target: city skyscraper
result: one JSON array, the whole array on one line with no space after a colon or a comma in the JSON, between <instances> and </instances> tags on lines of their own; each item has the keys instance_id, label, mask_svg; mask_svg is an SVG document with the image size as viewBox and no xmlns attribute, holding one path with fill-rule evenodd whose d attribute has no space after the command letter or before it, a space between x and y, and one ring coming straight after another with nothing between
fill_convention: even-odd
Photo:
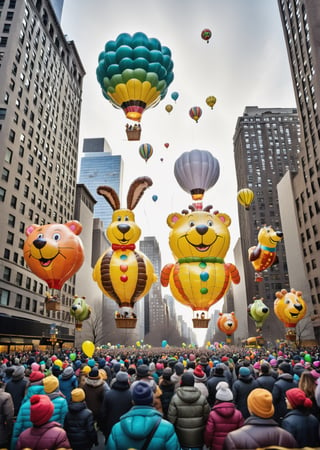
<instances>
[{"instance_id":1,"label":"city skyscraper","mask_svg":"<svg viewBox=\"0 0 320 450\"><path fill-rule=\"evenodd\" d=\"M248 211L240 205L238 209L241 243L241 256L243 267L241 274L241 284L245 286L246 304L252 303L254 297L263 297L265 304L271 309L270 317L263 326L263 334L266 338L271 340L279 334L280 321L274 317L273 306L276 291L289 287L285 250L283 243L279 243L277 247L278 263L262 273L263 278L262 282L256 282L254 270L248 258L248 248L257 245L257 236L260 228L266 225L270 225L277 231L282 231L276 185L287 171L297 174L298 166L298 156L300 149L300 127L296 108L268 108L246 107L243 116L239 117L236 126L234 137L234 155L238 190L247 187L254 192L255 198ZM248 320L249 336L256 334L254 321ZM234 307L237 314L237 288L234 288L235 296Z\"/></svg>"},{"instance_id":2,"label":"city skyscraper","mask_svg":"<svg viewBox=\"0 0 320 450\"><path fill-rule=\"evenodd\" d=\"M1 172L0 191L1 213L0 260L0 351L18 338L21 348L30 348L41 341L41 337L46 334L52 320L56 323L64 340L72 342L72 325L69 311L74 293L74 277L66 282L61 291L61 301L60 312L46 311L44 304L44 296L48 286L27 268L23 256L26 227L30 224L63 223L73 218L76 193L76 182L82 83L85 72L74 43L67 41L50 3L39 0L0 0L0 145L1 151L0 168Z\"/></svg>"},{"instance_id":3,"label":"city skyscraper","mask_svg":"<svg viewBox=\"0 0 320 450\"><path fill-rule=\"evenodd\" d=\"M96 192L98 186L105 185L112 187L121 199L122 175L123 166L122 157L119 155L112 155L112 151L107 141L103 138L92 138L88 139L84 139L83 146L83 155L80 164L80 170L79 183L85 184L93 196L96 200L94 211L94 217L102 220L106 229L112 220L113 210L106 200Z\"/></svg>"},{"instance_id":4,"label":"city skyscraper","mask_svg":"<svg viewBox=\"0 0 320 450\"><path fill-rule=\"evenodd\" d=\"M312 0L278 0L279 9L282 22L296 100L297 109L301 126L301 151L299 156L300 166L299 172L293 176L286 178L280 185L283 200L282 204L288 208L288 198L292 199L290 214L297 218L294 222L287 217L283 208L282 221L285 227L289 277L292 282L303 284L306 279L305 288L297 286L300 290L310 291L311 301L311 318L316 340L320 343L320 277L319 273L320 263L320 131L320 119L318 109L320 102L320 46L319 37L320 3Z\"/></svg>"}]
</instances>

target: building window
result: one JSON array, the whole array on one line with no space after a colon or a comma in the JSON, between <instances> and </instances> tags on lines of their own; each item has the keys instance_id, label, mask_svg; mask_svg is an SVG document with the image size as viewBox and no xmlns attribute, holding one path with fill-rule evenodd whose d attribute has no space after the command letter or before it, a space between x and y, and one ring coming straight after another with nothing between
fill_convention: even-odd
<instances>
[{"instance_id":1,"label":"building window","mask_svg":"<svg viewBox=\"0 0 320 450\"><path fill-rule=\"evenodd\" d=\"M4 120L6 116L6 110L7 112L6 108L0 108L0 120ZM5 103L7 103L6 101L5 99Z\"/></svg>"},{"instance_id":2,"label":"building window","mask_svg":"<svg viewBox=\"0 0 320 450\"><path fill-rule=\"evenodd\" d=\"M6 150L5 157L5 161L10 164L11 164L12 160L12 157L13 153L8 147Z\"/></svg>"},{"instance_id":3,"label":"building window","mask_svg":"<svg viewBox=\"0 0 320 450\"><path fill-rule=\"evenodd\" d=\"M23 233L24 233L25 229L25 223L24 222L20 222L19 229L20 232Z\"/></svg>"},{"instance_id":4,"label":"building window","mask_svg":"<svg viewBox=\"0 0 320 450\"><path fill-rule=\"evenodd\" d=\"M32 312L36 313L37 311L37 301L34 299L33 298L32 305Z\"/></svg>"},{"instance_id":5,"label":"building window","mask_svg":"<svg viewBox=\"0 0 320 450\"><path fill-rule=\"evenodd\" d=\"M9 135L8 137L10 142L14 143L15 139L15 131L11 129L10 128Z\"/></svg>"},{"instance_id":6,"label":"building window","mask_svg":"<svg viewBox=\"0 0 320 450\"><path fill-rule=\"evenodd\" d=\"M7 239L6 241L7 243L12 245L14 241L14 233L13 233L9 231L7 235Z\"/></svg>"},{"instance_id":7,"label":"building window","mask_svg":"<svg viewBox=\"0 0 320 450\"><path fill-rule=\"evenodd\" d=\"M8 33L10 32L10 28L11 24L9 23L5 23L3 27L3 33Z\"/></svg>"},{"instance_id":8,"label":"building window","mask_svg":"<svg viewBox=\"0 0 320 450\"><path fill-rule=\"evenodd\" d=\"M22 305L22 295L20 294L16 294L16 297L15 308L21 309Z\"/></svg>"},{"instance_id":9,"label":"building window","mask_svg":"<svg viewBox=\"0 0 320 450\"><path fill-rule=\"evenodd\" d=\"M0 304L3 306L9 306L10 293L9 291L4 289L0 289Z\"/></svg>"},{"instance_id":10,"label":"building window","mask_svg":"<svg viewBox=\"0 0 320 450\"><path fill-rule=\"evenodd\" d=\"M10 173L8 169L4 168L3 167L2 173L2 177L1 175L2 180L6 181L6 183L9 179L9 173Z\"/></svg>"},{"instance_id":11,"label":"building window","mask_svg":"<svg viewBox=\"0 0 320 450\"><path fill-rule=\"evenodd\" d=\"M19 286L23 285L22 284L23 277L22 273L18 272L17 271L16 278L16 284Z\"/></svg>"},{"instance_id":12,"label":"building window","mask_svg":"<svg viewBox=\"0 0 320 450\"><path fill-rule=\"evenodd\" d=\"M8 281L10 281L11 275L11 270L10 268L5 266L3 272L3 280Z\"/></svg>"},{"instance_id":13,"label":"building window","mask_svg":"<svg viewBox=\"0 0 320 450\"><path fill-rule=\"evenodd\" d=\"M11 214L9 214L8 219L8 225L12 227L12 229L15 225L15 216Z\"/></svg>"},{"instance_id":14,"label":"building window","mask_svg":"<svg viewBox=\"0 0 320 450\"><path fill-rule=\"evenodd\" d=\"M3 202L4 202L5 198L6 190L1 187L0 188L0 201Z\"/></svg>"},{"instance_id":15,"label":"building window","mask_svg":"<svg viewBox=\"0 0 320 450\"><path fill-rule=\"evenodd\" d=\"M17 198L16 197L12 195L10 204L12 208L14 208L15 210L17 202Z\"/></svg>"},{"instance_id":16,"label":"building window","mask_svg":"<svg viewBox=\"0 0 320 450\"><path fill-rule=\"evenodd\" d=\"M31 285L31 278L29 277L27 277L26 282L26 288L29 289L30 289Z\"/></svg>"},{"instance_id":17,"label":"building window","mask_svg":"<svg viewBox=\"0 0 320 450\"><path fill-rule=\"evenodd\" d=\"M20 179L16 178L15 177L14 188L18 190L19 190L20 186Z\"/></svg>"},{"instance_id":18,"label":"building window","mask_svg":"<svg viewBox=\"0 0 320 450\"><path fill-rule=\"evenodd\" d=\"M30 307L31 301L30 297L26 297L26 310L30 310Z\"/></svg>"},{"instance_id":19,"label":"building window","mask_svg":"<svg viewBox=\"0 0 320 450\"><path fill-rule=\"evenodd\" d=\"M4 254L4 258L8 260L10 259L10 250L6 248L5 247Z\"/></svg>"}]
</instances>

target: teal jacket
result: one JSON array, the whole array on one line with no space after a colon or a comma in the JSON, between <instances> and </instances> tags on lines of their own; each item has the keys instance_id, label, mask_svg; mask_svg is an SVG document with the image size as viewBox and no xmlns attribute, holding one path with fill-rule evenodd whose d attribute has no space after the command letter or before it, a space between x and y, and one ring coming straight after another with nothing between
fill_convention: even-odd
<instances>
[{"instance_id":1,"label":"teal jacket","mask_svg":"<svg viewBox=\"0 0 320 450\"><path fill-rule=\"evenodd\" d=\"M151 406L142 406L138 405L132 407L129 412L120 417L120 421L114 425L105 446L105 450L122 450L132 448L139 450L141 449L159 416L162 417L161 413ZM169 422L162 418L160 423L148 447L148 450L180 450L181 448L173 425Z\"/></svg>"}]
</instances>

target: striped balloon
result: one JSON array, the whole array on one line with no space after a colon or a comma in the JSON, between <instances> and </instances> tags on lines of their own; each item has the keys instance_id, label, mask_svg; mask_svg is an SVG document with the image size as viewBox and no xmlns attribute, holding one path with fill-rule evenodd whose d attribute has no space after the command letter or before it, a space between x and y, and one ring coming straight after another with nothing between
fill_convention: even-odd
<instances>
[{"instance_id":1,"label":"striped balloon","mask_svg":"<svg viewBox=\"0 0 320 450\"><path fill-rule=\"evenodd\" d=\"M202 114L202 110L199 106L195 106L191 108L190 107L189 113L190 117L194 120L197 122L195 123L197 123Z\"/></svg>"},{"instance_id":2,"label":"striped balloon","mask_svg":"<svg viewBox=\"0 0 320 450\"><path fill-rule=\"evenodd\" d=\"M142 158L147 162L152 155L153 153L153 148L150 144L146 143L139 145L139 153Z\"/></svg>"}]
</instances>

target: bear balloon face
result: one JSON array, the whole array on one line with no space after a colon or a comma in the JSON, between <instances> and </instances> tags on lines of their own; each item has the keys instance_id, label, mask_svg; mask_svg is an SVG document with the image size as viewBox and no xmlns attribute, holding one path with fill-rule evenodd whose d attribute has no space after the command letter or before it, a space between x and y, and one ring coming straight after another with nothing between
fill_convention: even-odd
<instances>
[{"instance_id":1,"label":"bear balloon face","mask_svg":"<svg viewBox=\"0 0 320 450\"><path fill-rule=\"evenodd\" d=\"M276 299L274 302L274 311L279 320L283 322L286 327L294 328L299 321L305 317L307 311L307 307L305 302L302 297L302 293L293 289L288 293L284 288L280 292L276 292Z\"/></svg>"},{"instance_id":2,"label":"bear balloon face","mask_svg":"<svg viewBox=\"0 0 320 450\"><path fill-rule=\"evenodd\" d=\"M219 330L227 335L231 335L237 330L238 326L238 321L236 317L234 312L230 312L232 313L220 313L219 316L217 323Z\"/></svg>"},{"instance_id":3,"label":"bear balloon face","mask_svg":"<svg viewBox=\"0 0 320 450\"><path fill-rule=\"evenodd\" d=\"M89 318L91 313L91 309L88 305L85 300L85 297L81 297L75 296L74 301L70 309L70 313L76 320L81 321L85 320Z\"/></svg>"},{"instance_id":4,"label":"bear balloon face","mask_svg":"<svg viewBox=\"0 0 320 450\"><path fill-rule=\"evenodd\" d=\"M135 217L134 213L130 210L126 209L119 209L114 212L112 217L112 221L108 227L106 233L109 241L113 244L119 244L126 245L134 243L138 241L140 237L141 233L141 228L135 223Z\"/></svg>"},{"instance_id":5,"label":"bear balloon face","mask_svg":"<svg viewBox=\"0 0 320 450\"><path fill-rule=\"evenodd\" d=\"M172 229L169 236L169 245L174 255L178 258L195 256L200 257L208 257L212 256L217 257L224 258L229 248L230 242L230 234L228 228L231 223L230 217L226 214L216 213L215 215L205 211L194 211L186 215L175 213L168 215L167 222Z\"/></svg>"},{"instance_id":6,"label":"bear balloon face","mask_svg":"<svg viewBox=\"0 0 320 450\"><path fill-rule=\"evenodd\" d=\"M75 274L82 265L84 260L84 252L81 240L78 236L82 230L82 225L76 221L70 221L65 224L54 223L41 226L33 224L27 227L26 232L27 238L24 244L24 258L28 266L35 275L47 282L49 288L60 290L65 282Z\"/></svg>"}]
</instances>

